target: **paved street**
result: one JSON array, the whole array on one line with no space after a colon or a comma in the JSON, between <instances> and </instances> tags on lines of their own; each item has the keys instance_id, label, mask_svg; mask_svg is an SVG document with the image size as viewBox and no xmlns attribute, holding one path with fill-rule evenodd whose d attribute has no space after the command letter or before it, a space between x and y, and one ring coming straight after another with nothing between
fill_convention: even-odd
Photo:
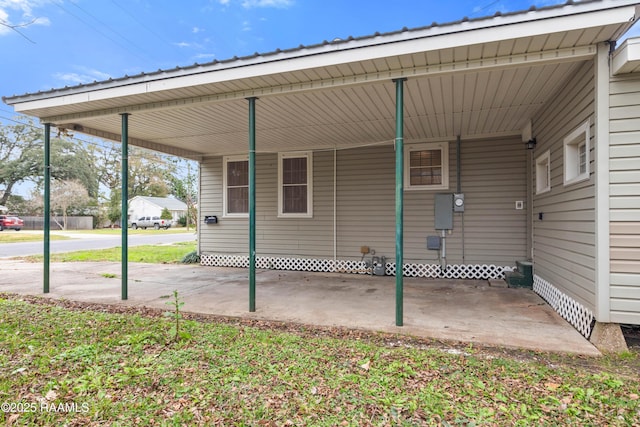
<instances>
[{"instance_id":1,"label":"paved street","mask_svg":"<svg viewBox=\"0 0 640 427\"><path fill-rule=\"evenodd\" d=\"M51 240L51 253L69 252L73 251L111 248L121 246L121 235L111 235L84 233L77 233L71 232L56 232L51 234L64 235L71 238L67 240ZM196 240L195 232L173 233L167 233L163 230L157 231L148 230L148 233L138 234L130 234L128 237L128 247L149 244L170 244L179 242L192 241ZM0 258L5 258L43 254L43 241L31 242L0 243ZM23 230L18 233L37 233L42 234L42 231L27 231ZM14 231L6 230L4 232L14 233Z\"/></svg>"}]
</instances>

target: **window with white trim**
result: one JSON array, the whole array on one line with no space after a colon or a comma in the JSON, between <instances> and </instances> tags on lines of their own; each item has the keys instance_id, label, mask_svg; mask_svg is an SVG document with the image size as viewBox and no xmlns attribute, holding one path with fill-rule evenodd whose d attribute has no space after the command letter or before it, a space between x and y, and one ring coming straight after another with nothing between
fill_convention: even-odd
<instances>
[{"instance_id":1,"label":"window with white trim","mask_svg":"<svg viewBox=\"0 0 640 427\"><path fill-rule=\"evenodd\" d=\"M439 143L434 143L414 144L406 146L404 156L404 185L406 190L435 190L448 189L449 185L449 169L448 165L449 155L448 142L443 142Z\"/></svg>"},{"instance_id":2,"label":"window with white trim","mask_svg":"<svg viewBox=\"0 0 640 427\"><path fill-rule=\"evenodd\" d=\"M548 150L544 153L536 158L535 164L536 180L536 194L539 194L551 191L551 179L550 172L551 168L550 159L550 151Z\"/></svg>"},{"instance_id":3,"label":"window with white trim","mask_svg":"<svg viewBox=\"0 0 640 427\"><path fill-rule=\"evenodd\" d=\"M310 218L313 214L313 191L312 180L313 174L312 167L313 161L312 152L298 152L294 153L279 153L278 158L278 217L295 217Z\"/></svg>"},{"instance_id":4,"label":"window with white trim","mask_svg":"<svg viewBox=\"0 0 640 427\"><path fill-rule=\"evenodd\" d=\"M235 156L233 157L224 157L223 164L224 175L223 176L223 183L224 193L223 197L224 211L224 216L231 217L247 217L249 210L249 191L248 156Z\"/></svg>"},{"instance_id":5,"label":"window with white trim","mask_svg":"<svg viewBox=\"0 0 640 427\"><path fill-rule=\"evenodd\" d=\"M564 185L569 185L589 179L590 149L590 123L587 121L581 125L567 136L564 140Z\"/></svg>"}]
</instances>

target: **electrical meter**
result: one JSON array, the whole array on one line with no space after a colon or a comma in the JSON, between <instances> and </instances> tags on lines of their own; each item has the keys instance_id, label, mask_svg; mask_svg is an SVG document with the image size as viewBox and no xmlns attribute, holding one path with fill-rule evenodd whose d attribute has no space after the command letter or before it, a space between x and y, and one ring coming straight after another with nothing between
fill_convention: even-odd
<instances>
[{"instance_id":1,"label":"electrical meter","mask_svg":"<svg viewBox=\"0 0 640 427\"><path fill-rule=\"evenodd\" d=\"M464 212L464 194L460 193L453 195L453 202L454 212Z\"/></svg>"}]
</instances>

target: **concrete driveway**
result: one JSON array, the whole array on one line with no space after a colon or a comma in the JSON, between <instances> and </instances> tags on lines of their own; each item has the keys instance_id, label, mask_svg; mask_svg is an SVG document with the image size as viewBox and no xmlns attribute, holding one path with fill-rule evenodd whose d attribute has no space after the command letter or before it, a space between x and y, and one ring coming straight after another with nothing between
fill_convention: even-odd
<instances>
[{"instance_id":1,"label":"concrete driveway","mask_svg":"<svg viewBox=\"0 0 640 427\"><path fill-rule=\"evenodd\" d=\"M184 303L184 311L327 326L341 326L477 344L599 356L599 351L531 290L494 287L483 281L436 280L406 278L404 282L404 327L395 327L395 278L363 275L259 270L256 277L256 313L248 312L248 269L177 265L129 264L128 300L121 301L120 263L51 263L49 297L91 302L167 308L167 297L177 290ZM36 295L42 295L42 265L10 260L0 260L1 277L0 292Z\"/></svg>"}]
</instances>

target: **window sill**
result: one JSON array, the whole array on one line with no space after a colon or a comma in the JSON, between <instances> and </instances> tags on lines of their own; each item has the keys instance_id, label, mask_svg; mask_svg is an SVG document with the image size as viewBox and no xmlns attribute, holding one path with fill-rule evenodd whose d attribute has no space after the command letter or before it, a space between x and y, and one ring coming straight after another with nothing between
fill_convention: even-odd
<instances>
[{"instance_id":1,"label":"window sill","mask_svg":"<svg viewBox=\"0 0 640 427\"><path fill-rule=\"evenodd\" d=\"M448 190L450 186L446 185L440 185L436 186L435 185L431 186L405 186L404 190L407 191L435 191Z\"/></svg>"},{"instance_id":2,"label":"window sill","mask_svg":"<svg viewBox=\"0 0 640 427\"><path fill-rule=\"evenodd\" d=\"M573 178L565 181L564 184L565 187L569 186L585 181L589 180L590 177L588 173L587 173L580 175Z\"/></svg>"}]
</instances>

